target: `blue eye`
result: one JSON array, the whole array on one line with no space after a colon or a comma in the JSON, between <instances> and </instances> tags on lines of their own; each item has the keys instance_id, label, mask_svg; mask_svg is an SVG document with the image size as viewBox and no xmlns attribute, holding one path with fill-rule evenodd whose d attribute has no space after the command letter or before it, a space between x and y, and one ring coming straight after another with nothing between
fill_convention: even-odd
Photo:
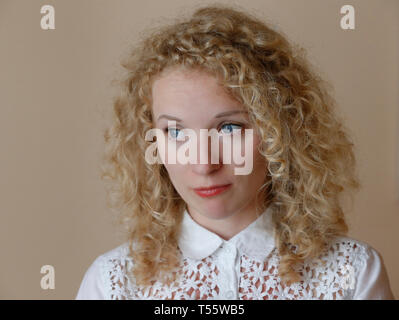
<instances>
[{"instance_id":1,"label":"blue eye","mask_svg":"<svg viewBox=\"0 0 399 320\"><path fill-rule=\"evenodd\" d=\"M242 127L241 125L230 123L226 123L228 124L225 124L221 127L224 128L222 127L227 127L228 129L228 131L224 133L229 133L227 134L233 133L233 129L241 129ZM233 128L233 126L239 127L237 128Z\"/></svg>"},{"instance_id":2,"label":"blue eye","mask_svg":"<svg viewBox=\"0 0 399 320\"><path fill-rule=\"evenodd\" d=\"M169 133L168 132L170 133L170 137L173 139L177 139L178 135L181 130L176 128L167 128L166 127L165 132Z\"/></svg>"},{"instance_id":3,"label":"blue eye","mask_svg":"<svg viewBox=\"0 0 399 320\"><path fill-rule=\"evenodd\" d=\"M227 134L231 134L233 133L233 129L242 129L242 125L231 123L226 123L221 126L222 130L221 128L222 133ZM168 135L169 138L173 140L176 140L181 130L182 129L174 128L165 128L164 130ZM227 131L223 130L223 128L227 128Z\"/></svg>"}]
</instances>

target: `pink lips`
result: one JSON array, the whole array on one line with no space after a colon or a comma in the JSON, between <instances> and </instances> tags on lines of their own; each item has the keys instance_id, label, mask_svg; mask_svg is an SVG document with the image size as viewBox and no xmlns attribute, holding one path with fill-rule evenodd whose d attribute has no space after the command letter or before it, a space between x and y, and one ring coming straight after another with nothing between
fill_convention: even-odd
<instances>
[{"instance_id":1,"label":"pink lips","mask_svg":"<svg viewBox=\"0 0 399 320\"><path fill-rule=\"evenodd\" d=\"M214 186L207 188L197 188L193 190L200 196L203 197L209 197L217 195L223 192L228 189L231 185L232 184L227 184L229 185L218 186Z\"/></svg>"}]
</instances>

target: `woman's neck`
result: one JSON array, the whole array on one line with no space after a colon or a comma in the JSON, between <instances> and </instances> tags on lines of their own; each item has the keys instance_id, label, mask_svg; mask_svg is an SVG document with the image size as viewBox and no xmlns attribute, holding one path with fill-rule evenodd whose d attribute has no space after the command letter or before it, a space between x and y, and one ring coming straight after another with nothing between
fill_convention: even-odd
<instances>
[{"instance_id":1,"label":"woman's neck","mask_svg":"<svg viewBox=\"0 0 399 320\"><path fill-rule=\"evenodd\" d=\"M205 213L200 212L193 208L188 206L187 210L193 220L203 227L219 236L223 239L227 241L243 230L247 227L258 218L255 205L252 204L244 208L225 216L224 218L217 218L211 217Z\"/></svg>"}]
</instances>

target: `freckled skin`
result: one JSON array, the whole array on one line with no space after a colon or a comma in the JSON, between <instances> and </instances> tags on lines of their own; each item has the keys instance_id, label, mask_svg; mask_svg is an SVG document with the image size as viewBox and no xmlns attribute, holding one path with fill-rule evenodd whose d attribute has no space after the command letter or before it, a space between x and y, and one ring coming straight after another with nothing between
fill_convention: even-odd
<instances>
[{"instance_id":1,"label":"freckled skin","mask_svg":"<svg viewBox=\"0 0 399 320\"><path fill-rule=\"evenodd\" d=\"M199 164L199 152L197 164L173 164L163 163L174 186L177 191L187 204L188 211L194 220L207 229L227 240L242 230L256 219L255 202L256 193L261 187L265 181L267 173L267 162L257 149L260 139L255 128L251 127L247 113L239 113L222 118L214 118L218 113L234 110L245 110L241 104L229 96L217 82L216 78L206 73L199 71L183 71L175 68L154 81L152 90L154 126L162 130L168 127L168 119L157 120L160 114L167 114L181 119L182 123L177 122L175 129L191 128L200 138L200 129L220 129L224 124L233 123L243 124L242 131L246 129L253 129L253 169L248 175L235 175L234 168L243 166L243 164L237 165L233 162L229 164L223 163L223 153L219 150L219 164L212 164L209 159L207 164ZM193 189L204 186L225 184L232 183L230 188L221 194L207 198L203 198L197 195ZM208 156L212 145L208 142ZM199 148L204 145L198 139ZM224 127L224 132L232 129ZM165 159L168 159L166 150Z\"/></svg>"}]
</instances>

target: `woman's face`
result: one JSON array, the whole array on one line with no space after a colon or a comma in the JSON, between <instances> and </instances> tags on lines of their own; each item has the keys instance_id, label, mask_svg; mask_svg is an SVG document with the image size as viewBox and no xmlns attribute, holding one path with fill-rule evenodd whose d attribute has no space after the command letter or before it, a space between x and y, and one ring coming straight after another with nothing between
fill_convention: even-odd
<instances>
[{"instance_id":1,"label":"woman's face","mask_svg":"<svg viewBox=\"0 0 399 320\"><path fill-rule=\"evenodd\" d=\"M233 142L233 129L241 129L243 133L238 133L242 146L241 155L247 159L245 152L244 141L245 129L255 129L250 126L248 114L240 103L229 96L217 82L216 78L206 73L199 71L184 71L180 69L172 69L155 80L152 88L153 108L153 119L155 127L162 130L166 148L160 152L165 152L165 157L162 161L176 190L187 204L190 213L200 214L210 219L224 219L238 213L255 212L255 195L265 181L267 170L267 162L257 149L260 140L256 130L252 130L253 134L252 157L253 164L251 172L245 175L236 175L234 169L245 167L243 163L235 164L233 158L229 164L224 161L223 152L223 135L227 135ZM168 162L168 144L173 143L177 149L188 140L181 141L173 140L179 136L185 128L192 129L197 135L197 159L196 163L181 164L177 159L174 164ZM221 134L219 147L219 164L211 163L211 140L210 136L206 147L206 141L201 140L200 129L209 129L215 128ZM195 189L217 185L230 185L227 189L221 193L208 196L198 194ZM208 164L200 164L200 152L205 152L208 157ZM239 111L221 117L217 115L230 111ZM176 120L176 125L168 125L168 121ZM231 155L236 152L233 146ZM177 122L176 118L182 120Z\"/></svg>"}]
</instances>

